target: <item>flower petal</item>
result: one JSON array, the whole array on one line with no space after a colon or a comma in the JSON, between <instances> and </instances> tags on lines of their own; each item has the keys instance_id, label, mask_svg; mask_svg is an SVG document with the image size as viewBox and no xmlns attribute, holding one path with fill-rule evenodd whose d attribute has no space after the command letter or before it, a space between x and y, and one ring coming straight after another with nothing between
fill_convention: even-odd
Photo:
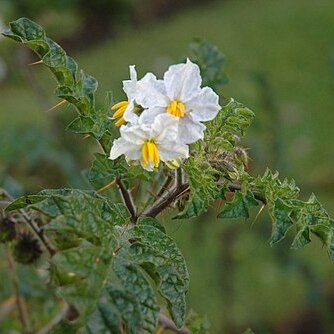
<instances>
[{"instance_id":1,"label":"flower petal","mask_svg":"<svg viewBox=\"0 0 334 334\"><path fill-rule=\"evenodd\" d=\"M134 114L134 101L132 100L130 100L129 104L125 111L123 116L125 120L126 121L132 124L137 124L138 122L138 116L135 112Z\"/></svg>"},{"instance_id":2,"label":"flower petal","mask_svg":"<svg viewBox=\"0 0 334 334\"><path fill-rule=\"evenodd\" d=\"M162 143L166 141L174 141L177 139L178 131L178 127L179 119L169 114L165 113L164 113L157 116L156 117L152 125L152 135L155 139L157 143Z\"/></svg>"},{"instance_id":3,"label":"flower petal","mask_svg":"<svg viewBox=\"0 0 334 334\"><path fill-rule=\"evenodd\" d=\"M179 141L185 144L190 144L204 138L204 131L207 127L205 125L192 119L191 115L186 115L185 117L180 119L179 121L178 134L178 141Z\"/></svg>"},{"instance_id":4,"label":"flower petal","mask_svg":"<svg viewBox=\"0 0 334 334\"><path fill-rule=\"evenodd\" d=\"M185 64L179 64L170 66L168 70L164 76L164 80L166 91L168 96L171 101L176 100L180 101L184 103L199 93L202 80L201 81L200 71L198 65L193 63L188 59Z\"/></svg>"},{"instance_id":5,"label":"flower petal","mask_svg":"<svg viewBox=\"0 0 334 334\"><path fill-rule=\"evenodd\" d=\"M154 108L150 108L143 111L139 117L138 122L139 124L143 124L152 125L156 117L161 114L165 114L165 108L157 107L152 107Z\"/></svg>"},{"instance_id":6,"label":"flower petal","mask_svg":"<svg viewBox=\"0 0 334 334\"><path fill-rule=\"evenodd\" d=\"M111 148L109 159L113 160L124 154L131 159L135 160L139 159L140 155L140 148L136 145L128 142L123 138L122 137L115 140L114 139L113 145Z\"/></svg>"},{"instance_id":7,"label":"flower petal","mask_svg":"<svg viewBox=\"0 0 334 334\"><path fill-rule=\"evenodd\" d=\"M130 67L129 65L130 71L130 80L124 80L123 83L123 89L127 96L129 100L130 100L134 99L136 94L137 79L137 75L134 64L133 66L132 64Z\"/></svg>"},{"instance_id":8,"label":"flower petal","mask_svg":"<svg viewBox=\"0 0 334 334\"><path fill-rule=\"evenodd\" d=\"M193 120L198 121L208 121L214 119L218 113L221 108L219 104L219 96L209 87L204 87L200 92L200 93L193 97L193 98L186 102L186 108L191 114Z\"/></svg>"},{"instance_id":9,"label":"flower petal","mask_svg":"<svg viewBox=\"0 0 334 334\"><path fill-rule=\"evenodd\" d=\"M166 142L166 143L158 145L158 149L161 161L171 161L177 158L188 158L189 156L189 148L187 145L175 142Z\"/></svg>"},{"instance_id":10,"label":"flower petal","mask_svg":"<svg viewBox=\"0 0 334 334\"><path fill-rule=\"evenodd\" d=\"M129 143L137 145L142 145L146 139L149 139L151 131L149 127L137 125L128 125L126 126L122 126L120 129L121 137L126 141Z\"/></svg>"},{"instance_id":11,"label":"flower petal","mask_svg":"<svg viewBox=\"0 0 334 334\"><path fill-rule=\"evenodd\" d=\"M137 103L141 105L143 108L158 107L168 107L169 101L166 95L164 84L162 80L158 80L152 73L147 73L138 83L137 87L136 98Z\"/></svg>"}]
</instances>

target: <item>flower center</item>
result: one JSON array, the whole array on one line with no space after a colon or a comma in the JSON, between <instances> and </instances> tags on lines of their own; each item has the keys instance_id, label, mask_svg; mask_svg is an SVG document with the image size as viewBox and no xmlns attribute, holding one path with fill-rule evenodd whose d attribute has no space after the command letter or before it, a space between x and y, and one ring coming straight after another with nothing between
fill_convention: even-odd
<instances>
[{"instance_id":1,"label":"flower center","mask_svg":"<svg viewBox=\"0 0 334 334\"><path fill-rule=\"evenodd\" d=\"M149 162L153 162L156 168L157 167L158 167L160 162L160 158L159 154L158 149L154 141L155 140L147 140L142 146L142 161L145 168L147 166Z\"/></svg>"},{"instance_id":2,"label":"flower center","mask_svg":"<svg viewBox=\"0 0 334 334\"><path fill-rule=\"evenodd\" d=\"M119 118L119 119L115 124L116 126L120 126L125 123L125 120L123 116L125 111L127 108L129 104L129 102L127 101L122 101L112 106L112 108L110 109L115 110L115 112L112 118L115 119Z\"/></svg>"},{"instance_id":3,"label":"flower center","mask_svg":"<svg viewBox=\"0 0 334 334\"><path fill-rule=\"evenodd\" d=\"M168 113L176 117L177 117L181 118L185 116L185 105L181 102L177 102L179 101L175 100L171 102L167 108L167 113Z\"/></svg>"}]
</instances>

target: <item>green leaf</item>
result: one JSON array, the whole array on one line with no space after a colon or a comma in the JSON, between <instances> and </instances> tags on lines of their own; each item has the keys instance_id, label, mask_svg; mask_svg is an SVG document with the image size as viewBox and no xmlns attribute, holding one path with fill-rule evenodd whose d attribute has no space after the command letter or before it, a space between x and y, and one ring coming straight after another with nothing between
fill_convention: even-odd
<instances>
[{"instance_id":1,"label":"green leaf","mask_svg":"<svg viewBox=\"0 0 334 334\"><path fill-rule=\"evenodd\" d=\"M114 266L114 270L126 291L136 301L139 315L140 315L140 325L133 333L143 332L148 334L154 332L157 325L159 308L157 306L157 299L153 287L141 268L133 264L122 263L122 261L115 261ZM127 324L134 320L130 313L130 318L124 320ZM123 318L124 317L123 312L121 312Z\"/></svg>"},{"instance_id":2,"label":"green leaf","mask_svg":"<svg viewBox=\"0 0 334 334\"><path fill-rule=\"evenodd\" d=\"M210 321L208 320L207 316L203 316L199 315L191 309L189 313L187 316L186 325L192 334L210 334L212 333Z\"/></svg>"},{"instance_id":3,"label":"green leaf","mask_svg":"<svg viewBox=\"0 0 334 334\"><path fill-rule=\"evenodd\" d=\"M5 208L5 212L9 212L15 210L24 208L28 206L39 202L45 199L46 199L47 196L43 195L27 195L18 198L12 202Z\"/></svg>"},{"instance_id":4,"label":"green leaf","mask_svg":"<svg viewBox=\"0 0 334 334\"><path fill-rule=\"evenodd\" d=\"M51 38L47 37L43 28L34 22L26 18L21 18L16 21L10 23L10 30L3 35L22 43L36 52L41 59L44 65L47 66L54 75L58 83L55 93L57 96L73 104L76 108L79 114L87 116L94 113L95 107L94 95L97 88L97 81L91 76L86 74L82 71L78 71L77 65L71 57L67 56L65 51L55 42Z\"/></svg>"},{"instance_id":5,"label":"green leaf","mask_svg":"<svg viewBox=\"0 0 334 334\"><path fill-rule=\"evenodd\" d=\"M227 202L224 206L222 211L218 216L218 218L224 219L243 218L249 218L249 209L258 205L257 201L252 193L253 192L247 191L245 194L241 191L236 191L234 194L233 199L231 202Z\"/></svg>"},{"instance_id":6,"label":"green leaf","mask_svg":"<svg viewBox=\"0 0 334 334\"><path fill-rule=\"evenodd\" d=\"M331 259L334 260L334 221L328 214L316 197L312 194L308 201L303 201L298 198L300 192L293 179L289 181L286 179L280 181L278 172L274 173L268 169L263 176L254 179L245 177L245 182L248 182L247 187L255 191L265 198L273 224L273 229L271 239L271 244L275 244L284 238L288 230L293 226L297 229L291 247L295 249L298 249L310 243L312 234L320 238L323 243L327 248L328 253Z\"/></svg>"},{"instance_id":7,"label":"green leaf","mask_svg":"<svg viewBox=\"0 0 334 334\"><path fill-rule=\"evenodd\" d=\"M191 49L194 55L192 58L192 60L199 65L203 82L203 86L209 86L213 88L216 92L220 92L222 87L227 84L228 80L224 72L225 62L225 58L216 45L215 45L203 40L198 40L191 44Z\"/></svg>"},{"instance_id":8,"label":"green leaf","mask_svg":"<svg viewBox=\"0 0 334 334\"><path fill-rule=\"evenodd\" d=\"M293 208L284 202L282 199L278 198L273 204L269 203L269 211L273 220L273 227L271 239L270 243L272 245L278 242L284 238L288 230L293 224L291 217L293 210Z\"/></svg>"},{"instance_id":9,"label":"green leaf","mask_svg":"<svg viewBox=\"0 0 334 334\"><path fill-rule=\"evenodd\" d=\"M127 171L124 165L114 160L110 160L108 156L103 154L95 154L95 159L91 168L87 173L87 177L90 183L97 189L99 189L111 182L118 177L123 174L124 175Z\"/></svg>"},{"instance_id":10,"label":"green leaf","mask_svg":"<svg viewBox=\"0 0 334 334\"><path fill-rule=\"evenodd\" d=\"M206 208L205 200L201 199L198 195L193 195L187 202L185 209L180 213L176 215L173 219L188 219L190 218L199 216Z\"/></svg>"},{"instance_id":11,"label":"green leaf","mask_svg":"<svg viewBox=\"0 0 334 334\"><path fill-rule=\"evenodd\" d=\"M191 195L189 200L187 202L184 210L174 218L188 218L197 216L208 208L211 201L215 200L219 195L219 188L217 185L217 177L219 173L216 169L212 168L208 162L203 150L197 152L186 161L182 166L189 179L190 191Z\"/></svg>"},{"instance_id":12,"label":"green leaf","mask_svg":"<svg viewBox=\"0 0 334 334\"><path fill-rule=\"evenodd\" d=\"M79 324L76 324L70 323L65 320L63 320L55 327L48 333L53 334L65 334L63 333L70 334L77 334L81 327Z\"/></svg>"},{"instance_id":13,"label":"green leaf","mask_svg":"<svg viewBox=\"0 0 334 334\"><path fill-rule=\"evenodd\" d=\"M129 214L123 204L111 202L93 192L85 192L80 190L62 189L61 190L43 190L32 204L28 202L28 208L39 211L53 219L43 228L48 232L62 233L79 237L83 241L73 244L71 249L61 249L50 261L50 272L52 280L59 288L59 294L70 304L79 310L81 325L88 324L87 331L94 332L97 318L103 321L104 329L119 328L124 325L130 333L151 333L155 330L158 314L158 310L154 287L156 283L159 292L166 300L173 319L178 326L182 326L185 318L185 295L188 289L189 279L184 259L173 240L165 234L163 227L154 219L142 217L135 226L127 230ZM22 199L22 204L27 205L27 201ZM104 331L99 327L97 333Z\"/></svg>"},{"instance_id":14,"label":"green leaf","mask_svg":"<svg viewBox=\"0 0 334 334\"><path fill-rule=\"evenodd\" d=\"M175 323L179 328L183 325L185 320L186 310L185 295L188 289L189 281L189 276L183 256L172 239L158 229L148 225L136 225L130 232L132 243L129 249L131 255L135 262L143 266L157 283L158 290L164 299L166 299L168 308Z\"/></svg>"},{"instance_id":15,"label":"green leaf","mask_svg":"<svg viewBox=\"0 0 334 334\"><path fill-rule=\"evenodd\" d=\"M10 23L10 30L7 32L3 34L6 36L12 38L17 41L26 42L32 40L43 40L45 37L45 33L42 27L34 22L26 18L21 18L16 21Z\"/></svg>"},{"instance_id":16,"label":"green leaf","mask_svg":"<svg viewBox=\"0 0 334 334\"><path fill-rule=\"evenodd\" d=\"M137 222L137 225L144 225L151 226L156 228L162 232L166 234L166 232L165 228L157 219L150 217L140 217Z\"/></svg>"},{"instance_id":17,"label":"green leaf","mask_svg":"<svg viewBox=\"0 0 334 334\"><path fill-rule=\"evenodd\" d=\"M248 128L251 124L254 118L254 114L251 110L240 103L231 98L228 103L223 106L222 109L214 120L208 123L208 127L209 131L207 131L206 139L210 141L214 139L214 136L225 138L225 132L234 134L239 136L243 136ZM234 142L231 143L234 144Z\"/></svg>"}]
</instances>

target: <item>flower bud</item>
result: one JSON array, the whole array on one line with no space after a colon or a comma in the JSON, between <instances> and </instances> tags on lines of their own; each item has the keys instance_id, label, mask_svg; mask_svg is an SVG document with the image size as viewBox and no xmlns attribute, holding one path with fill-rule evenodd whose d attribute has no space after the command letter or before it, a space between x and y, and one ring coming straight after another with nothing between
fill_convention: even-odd
<instances>
[{"instance_id":1,"label":"flower bud","mask_svg":"<svg viewBox=\"0 0 334 334\"><path fill-rule=\"evenodd\" d=\"M166 161L165 164L166 164L168 168L173 169L177 169L181 166L182 162L183 161L179 158L177 158L171 161Z\"/></svg>"}]
</instances>

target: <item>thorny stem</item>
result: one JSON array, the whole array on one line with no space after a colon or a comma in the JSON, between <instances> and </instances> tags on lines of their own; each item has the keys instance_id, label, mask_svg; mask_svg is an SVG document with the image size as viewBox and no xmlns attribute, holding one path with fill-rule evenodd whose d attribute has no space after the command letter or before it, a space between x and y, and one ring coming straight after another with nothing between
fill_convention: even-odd
<instances>
[{"instance_id":1,"label":"thorny stem","mask_svg":"<svg viewBox=\"0 0 334 334\"><path fill-rule=\"evenodd\" d=\"M125 187L121 180L121 177L117 177L119 178L116 178L116 184L118 187L124 203L128 209L131 215L133 221L136 221L137 217L136 214L136 210L131 194Z\"/></svg>"},{"instance_id":2,"label":"thorny stem","mask_svg":"<svg viewBox=\"0 0 334 334\"><path fill-rule=\"evenodd\" d=\"M7 248L7 256L8 260L9 270L11 272L13 289L15 294L16 302L18 310L20 322L21 322L24 334L25 333L30 333L31 331L30 324L28 316L28 314L25 302L23 298L20 294L19 287L19 283L17 275L15 262L10 251L8 247Z\"/></svg>"},{"instance_id":3,"label":"thorny stem","mask_svg":"<svg viewBox=\"0 0 334 334\"><path fill-rule=\"evenodd\" d=\"M173 180L173 179L172 175L168 174L165 180L165 181L161 187L157 194L157 198L159 198L167 191Z\"/></svg>"},{"instance_id":4,"label":"thorny stem","mask_svg":"<svg viewBox=\"0 0 334 334\"><path fill-rule=\"evenodd\" d=\"M56 253L56 250L52 245L48 238L44 235L43 230L39 228L39 227L35 222L23 209L19 209L18 211L19 211L21 215L25 220L26 222L37 236L40 240L41 242L49 253L51 257ZM13 201L13 197L9 194L3 189L1 190L3 194L8 200Z\"/></svg>"},{"instance_id":5,"label":"thorny stem","mask_svg":"<svg viewBox=\"0 0 334 334\"><path fill-rule=\"evenodd\" d=\"M151 193L150 194L152 195L148 200L143 209L144 212L147 208L151 206L152 203L154 203L154 201L160 198L164 193L168 192L174 179L172 175L169 173L168 173L162 185L158 191L157 194ZM140 216L143 214L141 213L137 215Z\"/></svg>"},{"instance_id":6,"label":"thorny stem","mask_svg":"<svg viewBox=\"0 0 334 334\"><path fill-rule=\"evenodd\" d=\"M190 189L188 182L184 184L179 185L181 186L174 186L166 195L159 198L153 203L151 207L144 211L142 215L145 216L151 217L155 217L181 196L188 192Z\"/></svg>"},{"instance_id":7,"label":"thorny stem","mask_svg":"<svg viewBox=\"0 0 334 334\"><path fill-rule=\"evenodd\" d=\"M173 332L181 334L190 334L190 332L188 328L184 327L181 328L177 328L173 321L168 318L164 314L160 313L159 316L159 322L161 326L162 327L167 330L173 331Z\"/></svg>"},{"instance_id":8,"label":"thorny stem","mask_svg":"<svg viewBox=\"0 0 334 334\"><path fill-rule=\"evenodd\" d=\"M182 185L183 181L183 173L182 168L179 168L175 170L176 180L176 184L179 188Z\"/></svg>"}]
</instances>

